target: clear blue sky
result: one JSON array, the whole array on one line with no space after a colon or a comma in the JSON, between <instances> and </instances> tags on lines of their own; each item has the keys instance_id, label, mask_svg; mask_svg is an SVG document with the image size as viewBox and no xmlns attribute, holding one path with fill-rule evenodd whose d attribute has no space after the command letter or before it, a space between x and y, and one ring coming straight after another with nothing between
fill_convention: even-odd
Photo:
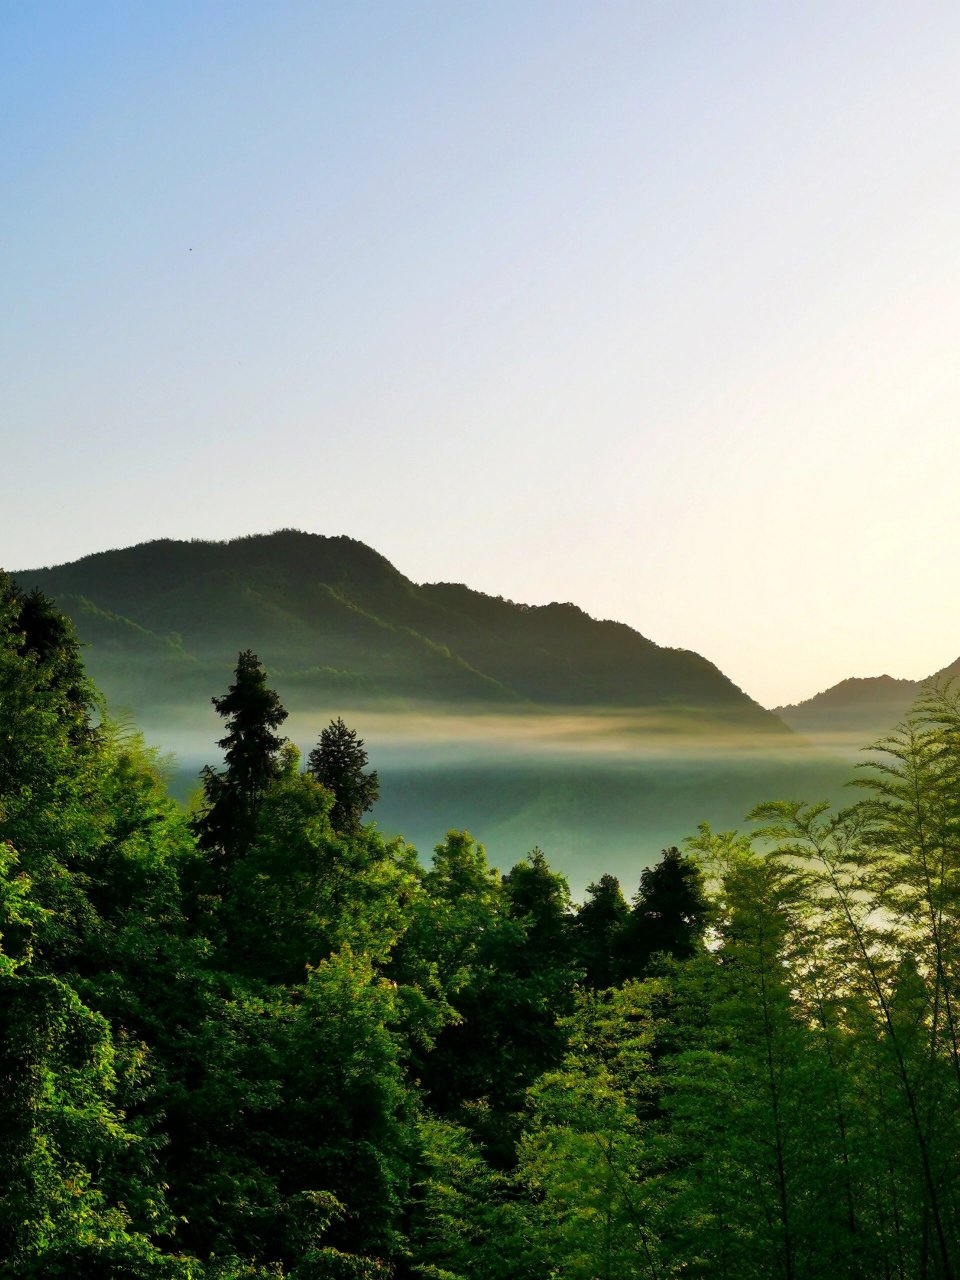
<instances>
[{"instance_id":1,"label":"clear blue sky","mask_svg":"<svg viewBox=\"0 0 960 1280\"><path fill-rule=\"evenodd\" d=\"M766 704L803 697L849 674L924 675L960 655L960 503L960 7L953 4L540 2L430 3L9 3L0 6L0 294L0 426L6 482L0 516L0 563L21 569L160 536L217 538L288 526L364 539L416 580L455 580L521 600L572 599L595 614L625 620L659 642L699 649Z\"/></svg>"}]
</instances>

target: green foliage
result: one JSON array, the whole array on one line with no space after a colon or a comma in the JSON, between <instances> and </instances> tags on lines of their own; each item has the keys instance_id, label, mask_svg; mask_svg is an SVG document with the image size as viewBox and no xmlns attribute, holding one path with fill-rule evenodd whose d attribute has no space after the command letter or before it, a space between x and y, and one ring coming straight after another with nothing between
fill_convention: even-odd
<instances>
[{"instance_id":1,"label":"green foliage","mask_svg":"<svg viewBox=\"0 0 960 1280\"><path fill-rule=\"evenodd\" d=\"M709 920L710 906L705 893L702 873L695 862L672 847L663 851L659 863L642 872L640 887L634 899L632 910L619 937L621 976L630 978L643 976L648 970L655 955L686 959L695 954Z\"/></svg>"},{"instance_id":2,"label":"green foliage","mask_svg":"<svg viewBox=\"0 0 960 1280\"><path fill-rule=\"evenodd\" d=\"M308 770L320 784L332 793L334 801L330 811L331 824L336 832L347 835L356 834L365 814L371 810L379 795L379 783L376 771L365 771L368 760L363 741L338 718L321 732L317 745L309 755Z\"/></svg>"},{"instance_id":3,"label":"green foliage","mask_svg":"<svg viewBox=\"0 0 960 1280\"><path fill-rule=\"evenodd\" d=\"M32 959L33 950L32 941L36 927L43 917L43 909L32 899L30 878L19 869L19 859L11 842L5 841L0 846L0 977L11 976Z\"/></svg>"},{"instance_id":4,"label":"green foliage","mask_svg":"<svg viewBox=\"0 0 960 1280\"><path fill-rule=\"evenodd\" d=\"M398 955L397 972L400 981L435 992L451 1015L416 1058L416 1068L431 1107L440 1115L467 1125L499 1167L511 1165L525 1090L562 1052L563 1040L555 1019L569 1007L577 971L569 945L566 912L569 895L565 881L550 870L539 849L503 878L487 865L485 850L466 833L451 831L435 851L432 869L423 878L424 895L415 908L413 921Z\"/></svg>"},{"instance_id":5,"label":"green foliage","mask_svg":"<svg viewBox=\"0 0 960 1280\"><path fill-rule=\"evenodd\" d=\"M410 1251L415 1260L411 1273L420 1280L499 1280L507 1276L522 1280L541 1276L543 1257L530 1240L523 1205L510 1178L492 1168L466 1128L426 1115L418 1126L419 1157L416 1163L412 1215L409 1231Z\"/></svg>"},{"instance_id":6,"label":"green foliage","mask_svg":"<svg viewBox=\"0 0 960 1280\"><path fill-rule=\"evenodd\" d=\"M585 979L589 986L601 989L615 985L620 973L620 955L624 933L629 919L629 910L616 877L605 873L599 881L588 886L587 898L576 914L574 925L575 947L585 972Z\"/></svg>"},{"instance_id":7,"label":"green foliage","mask_svg":"<svg viewBox=\"0 0 960 1280\"><path fill-rule=\"evenodd\" d=\"M257 656L250 649L239 653L234 680L226 695L211 699L218 713L227 719L228 732L217 744L224 751L225 769L218 772L207 766L202 775L206 806L194 823L198 846L222 869L244 853L252 838L259 806L269 786L282 775L281 749L286 741L274 732L288 716L276 693L267 687L266 674Z\"/></svg>"},{"instance_id":8,"label":"green foliage","mask_svg":"<svg viewBox=\"0 0 960 1280\"><path fill-rule=\"evenodd\" d=\"M317 964L343 943L356 945L383 961L406 928L412 899L419 889L414 854L400 840L387 844L372 830L360 830L349 840L338 834L330 826L331 795L308 775L291 774L273 784L259 807L249 848L230 870L224 889L227 961L234 971L273 982L300 983L305 979L305 966Z\"/></svg>"},{"instance_id":9,"label":"green foliage","mask_svg":"<svg viewBox=\"0 0 960 1280\"><path fill-rule=\"evenodd\" d=\"M83 1274L83 1265L99 1267L99 1274L188 1276L191 1269L163 1256L143 1233L165 1231L170 1222L160 1191L151 1184L149 1162L135 1133L125 1126L116 1104L118 1060L107 1021L84 1006L68 986L51 977L4 976L0 980L0 1130L4 1134L0 1160L0 1275L25 1278ZM122 1202L109 1192L122 1186Z\"/></svg>"},{"instance_id":10,"label":"green foliage","mask_svg":"<svg viewBox=\"0 0 960 1280\"><path fill-rule=\"evenodd\" d=\"M0 1280L549 1280L823 1280L958 1280L960 1248L960 698L932 687L898 731L873 747L857 803L842 811L783 800L758 807L754 837L708 828L645 871L630 909L614 876L600 876L579 909L539 848L501 877L468 832L450 831L425 869L409 846L361 824L371 792L362 743L338 721L341 783L299 772L298 754L276 734L285 714L252 652L241 653L235 684L216 704L228 720L223 771L206 770L203 814L193 823L167 795L161 762L136 735L107 719L82 671L75 635L47 601L0 580ZM581 623L573 616L556 620L575 638Z\"/></svg>"},{"instance_id":11,"label":"green foliage","mask_svg":"<svg viewBox=\"0 0 960 1280\"><path fill-rule=\"evenodd\" d=\"M653 981L581 996L575 1013L563 1023L568 1037L568 1050L558 1069L545 1073L530 1092L532 1115L520 1146L519 1179L531 1194L530 1214L543 1266L553 1265L559 1274L581 1280L621 1280L657 1274L658 1245L648 1230L653 1208L644 1175L651 1161L642 1118L654 1101L656 1082L651 1069L661 988Z\"/></svg>"},{"instance_id":12,"label":"green foliage","mask_svg":"<svg viewBox=\"0 0 960 1280\"><path fill-rule=\"evenodd\" d=\"M542 849L534 848L525 861L517 864L503 877L502 888L509 916L524 923L527 947L531 957L531 967L536 967L538 960L561 960L568 951L569 916L571 903L569 889L564 878L551 870Z\"/></svg>"}]
</instances>

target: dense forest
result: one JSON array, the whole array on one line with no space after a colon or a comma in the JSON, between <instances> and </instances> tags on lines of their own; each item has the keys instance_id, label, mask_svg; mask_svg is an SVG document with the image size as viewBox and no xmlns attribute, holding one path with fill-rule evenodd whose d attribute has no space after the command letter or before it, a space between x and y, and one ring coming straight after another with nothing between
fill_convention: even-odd
<instances>
[{"instance_id":1,"label":"dense forest","mask_svg":"<svg viewBox=\"0 0 960 1280\"><path fill-rule=\"evenodd\" d=\"M629 900L614 876L599 874L579 905L538 848L500 875L468 832L451 831L426 863L403 839L385 840L374 823L378 778L354 729L333 719L305 761L282 735L286 713L254 652L243 651L213 702L223 719L222 762L203 771L195 800L185 807L169 797L159 759L127 725L112 722L86 674L73 626L43 595L0 579L0 1239L1 1280L281 1280L661 1280L679 1276L715 1280L950 1280L960 1271L960 698L931 685L898 731L873 749L846 810L785 800L756 808L748 835L700 830L643 871Z\"/></svg>"}]
</instances>

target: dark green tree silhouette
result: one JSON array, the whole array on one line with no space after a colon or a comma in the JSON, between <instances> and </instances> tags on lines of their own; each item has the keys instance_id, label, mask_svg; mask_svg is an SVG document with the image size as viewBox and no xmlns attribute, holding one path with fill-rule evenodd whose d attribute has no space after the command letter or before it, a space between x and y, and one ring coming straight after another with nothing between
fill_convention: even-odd
<instances>
[{"instance_id":1,"label":"dark green tree silhouette","mask_svg":"<svg viewBox=\"0 0 960 1280\"><path fill-rule=\"evenodd\" d=\"M588 897L577 912L574 923L575 951L584 969L587 986L602 989L617 985L619 970L619 956L623 934L630 916L630 910L623 896L619 880L611 874L603 874L598 881L588 886Z\"/></svg>"},{"instance_id":2,"label":"dark green tree silhouette","mask_svg":"<svg viewBox=\"0 0 960 1280\"><path fill-rule=\"evenodd\" d=\"M372 809L379 795L379 784L377 771L364 771L369 759L362 740L339 717L321 732L317 745L308 756L308 771L336 798L329 814L332 827L339 835L352 835L358 831L364 814Z\"/></svg>"},{"instance_id":3,"label":"dark green tree silhouette","mask_svg":"<svg viewBox=\"0 0 960 1280\"><path fill-rule=\"evenodd\" d=\"M60 692L73 721L73 735L90 733L89 713L96 701L96 694L85 672L79 644L73 624L41 591L35 590L25 594L16 589L14 594L19 604L18 626L22 633L22 641L18 648L20 655L32 659L43 672L48 686Z\"/></svg>"},{"instance_id":4,"label":"dark green tree silhouette","mask_svg":"<svg viewBox=\"0 0 960 1280\"><path fill-rule=\"evenodd\" d=\"M239 653L234 682L225 695L211 699L219 714L227 719L228 733L217 743L224 751L226 768L220 772L207 765L201 775L206 807L193 824L198 846L214 863L229 864L244 854L253 836L257 811L269 786L281 777L283 769L281 750L287 741L275 732L288 716L276 692L267 687L266 674L256 654L248 650Z\"/></svg>"},{"instance_id":5,"label":"dark green tree silhouette","mask_svg":"<svg viewBox=\"0 0 960 1280\"><path fill-rule=\"evenodd\" d=\"M684 855L675 847L664 849L658 863L644 870L622 938L621 957L621 979L644 976L653 955L665 954L680 960L687 959L695 953L706 926L710 910L701 869L693 859Z\"/></svg>"},{"instance_id":6,"label":"dark green tree silhouette","mask_svg":"<svg viewBox=\"0 0 960 1280\"><path fill-rule=\"evenodd\" d=\"M569 951L568 938L570 900L568 887L563 877L552 871L542 850L537 846L528 855L526 860L518 863L503 877L502 885L508 910L511 917L525 921L529 941L543 953L566 958Z\"/></svg>"}]
</instances>

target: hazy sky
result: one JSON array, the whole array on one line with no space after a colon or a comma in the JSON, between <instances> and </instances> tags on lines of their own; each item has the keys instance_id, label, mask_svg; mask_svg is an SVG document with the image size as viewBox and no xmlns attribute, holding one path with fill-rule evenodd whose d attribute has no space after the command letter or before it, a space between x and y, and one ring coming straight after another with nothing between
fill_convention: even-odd
<instances>
[{"instance_id":1,"label":"hazy sky","mask_svg":"<svg viewBox=\"0 0 960 1280\"><path fill-rule=\"evenodd\" d=\"M658 642L700 650L766 705L807 696L851 673L921 677L960 655L960 6L917 2L680 3L532 0L116 3L0 3L0 424L3 470L0 563L22 569L160 536L217 538L289 526L362 538L416 580L454 580L527 602L573 600L594 614L627 621Z\"/></svg>"}]
</instances>

